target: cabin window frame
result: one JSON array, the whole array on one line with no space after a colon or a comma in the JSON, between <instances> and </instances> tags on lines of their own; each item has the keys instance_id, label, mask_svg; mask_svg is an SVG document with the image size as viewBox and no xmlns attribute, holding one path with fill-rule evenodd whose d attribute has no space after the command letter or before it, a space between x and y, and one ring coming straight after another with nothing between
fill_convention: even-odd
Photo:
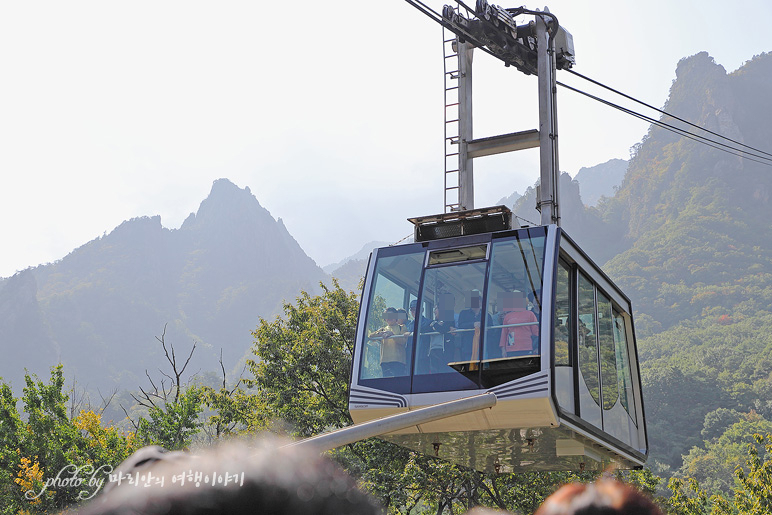
<instances>
[{"instance_id":1,"label":"cabin window frame","mask_svg":"<svg viewBox=\"0 0 772 515\"><path fill-rule=\"evenodd\" d=\"M417 299L423 277L423 264L426 258L426 246L420 243L382 248L375 251L371 257L360 303L360 314L355 343L355 351L352 363L352 377L356 377L356 384L393 393L404 394L410 393L412 377L412 363L415 352L415 333L406 342L406 359L407 375L392 377L363 377L363 370L365 366L366 341L368 337L370 317L372 313L373 300L376 290L378 275L378 266L381 259L403 256L423 254L418 262L419 272L416 284L417 289L414 295ZM409 300L411 296L410 285L405 286L394 280L392 274L381 274L387 279L403 289L403 304L409 313ZM366 293L369 293L368 299L364 298Z\"/></svg>"}]
</instances>

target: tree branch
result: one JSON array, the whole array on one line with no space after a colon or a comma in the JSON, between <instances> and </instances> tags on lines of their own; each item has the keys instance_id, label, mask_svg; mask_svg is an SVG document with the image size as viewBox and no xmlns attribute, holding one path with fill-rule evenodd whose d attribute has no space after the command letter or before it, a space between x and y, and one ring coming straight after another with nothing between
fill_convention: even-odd
<instances>
[{"instance_id":1,"label":"tree branch","mask_svg":"<svg viewBox=\"0 0 772 515\"><path fill-rule=\"evenodd\" d=\"M99 414L102 415L118 392L118 388L114 388L111 394L107 400L97 388L97 391L102 401L101 407L99 409Z\"/></svg>"}]
</instances>

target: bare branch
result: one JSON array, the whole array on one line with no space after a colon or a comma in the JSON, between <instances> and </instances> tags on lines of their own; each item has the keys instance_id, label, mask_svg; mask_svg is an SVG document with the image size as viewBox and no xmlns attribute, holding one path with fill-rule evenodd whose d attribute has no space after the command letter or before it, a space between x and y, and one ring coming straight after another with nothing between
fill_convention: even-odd
<instances>
[{"instance_id":1,"label":"bare branch","mask_svg":"<svg viewBox=\"0 0 772 515\"><path fill-rule=\"evenodd\" d=\"M173 345L170 345L168 349L165 343L165 337L166 329L168 324L165 324L164 329L160 338L157 335L156 338L162 345L163 350L167 360L170 364L175 375L179 378L179 374L177 374L177 370L176 357ZM171 350L171 356L169 351Z\"/></svg>"},{"instance_id":2,"label":"bare branch","mask_svg":"<svg viewBox=\"0 0 772 515\"><path fill-rule=\"evenodd\" d=\"M189 354L181 370L177 371L176 364L173 368L176 376L176 384L175 401L176 403L180 395L181 387L181 377L188 365L191 359L196 347L196 342L194 341L193 345ZM173 345L172 347L172 353L173 351Z\"/></svg>"},{"instance_id":3,"label":"bare branch","mask_svg":"<svg viewBox=\"0 0 772 515\"><path fill-rule=\"evenodd\" d=\"M226 390L226 374L223 362L223 351L221 347L219 361L222 372L222 388Z\"/></svg>"},{"instance_id":4,"label":"bare branch","mask_svg":"<svg viewBox=\"0 0 772 515\"><path fill-rule=\"evenodd\" d=\"M180 377L184 372L188 365L191 359L197 345L195 341L194 342L188 357L185 362L185 363L179 373Z\"/></svg>"},{"instance_id":5,"label":"bare branch","mask_svg":"<svg viewBox=\"0 0 772 515\"><path fill-rule=\"evenodd\" d=\"M159 391L158 387L157 387L146 369L145 372L145 374L148 379L149 380L154 391L157 392ZM163 387L163 383L161 383L162 385L162 389Z\"/></svg>"},{"instance_id":6,"label":"bare branch","mask_svg":"<svg viewBox=\"0 0 772 515\"><path fill-rule=\"evenodd\" d=\"M188 356L181 368L180 368L176 358L176 352L173 344L167 345L165 339L168 324L165 324L161 335L155 337L157 341L161 343L166 360L171 367L170 374L159 368L158 371L162 377L168 379L168 389L166 381L161 379L159 387L150 376L146 369L145 373L154 391L149 393L142 390L143 394L150 403L155 404L149 397L152 393L152 396L161 399L165 403L170 401L169 397L174 392L173 402L178 402L181 393L182 383L182 377L191 360L197 345L195 341Z\"/></svg>"},{"instance_id":7,"label":"bare branch","mask_svg":"<svg viewBox=\"0 0 772 515\"><path fill-rule=\"evenodd\" d=\"M164 376L170 380L172 385L176 384L175 383L175 377L173 377L170 375L164 372L160 369L158 369L159 373Z\"/></svg>"},{"instance_id":8,"label":"bare branch","mask_svg":"<svg viewBox=\"0 0 772 515\"><path fill-rule=\"evenodd\" d=\"M110 394L109 398L105 399L105 398L97 388L97 392L102 400L102 403L99 409L99 414L102 415L118 392L118 388L114 388L111 394Z\"/></svg>"},{"instance_id":9,"label":"bare branch","mask_svg":"<svg viewBox=\"0 0 772 515\"><path fill-rule=\"evenodd\" d=\"M238 380L234 386L229 392L229 395L231 395L237 390L240 385L244 380L243 376L245 371L246 371L247 365L245 364L239 376Z\"/></svg>"},{"instance_id":10,"label":"bare branch","mask_svg":"<svg viewBox=\"0 0 772 515\"><path fill-rule=\"evenodd\" d=\"M139 422L135 422L128 413L124 406L120 404L121 409L123 410L127 418L134 428L136 432L139 428ZM132 397L134 397L133 395L132 393Z\"/></svg>"},{"instance_id":11,"label":"bare branch","mask_svg":"<svg viewBox=\"0 0 772 515\"><path fill-rule=\"evenodd\" d=\"M73 377L73 385L71 389L70 402L70 420L74 419L78 411L82 409L91 410L90 400L84 387L80 389L80 393L78 393L76 380Z\"/></svg>"},{"instance_id":12,"label":"bare branch","mask_svg":"<svg viewBox=\"0 0 772 515\"><path fill-rule=\"evenodd\" d=\"M140 404L148 408L156 406L155 402L153 401L152 397L160 398L159 394L154 394L146 392L141 386L139 391L141 391L145 400L143 401L135 398Z\"/></svg>"}]
</instances>

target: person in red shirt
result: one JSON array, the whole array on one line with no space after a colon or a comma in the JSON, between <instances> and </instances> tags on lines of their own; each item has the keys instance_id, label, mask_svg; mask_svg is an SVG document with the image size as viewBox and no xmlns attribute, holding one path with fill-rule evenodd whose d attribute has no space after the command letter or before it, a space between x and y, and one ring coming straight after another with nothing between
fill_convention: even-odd
<instances>
[{"instance_id":1,"label":"person in red shirt","mask_svg":"<svg viewBox=\"0 0 772 515\"><path fill-rule=\"evenodd\" d=\"M538 338L539 333L538 320L534 313L526 309L526 300L522 291L514 291L504 295L503 302L503 309L504 315L502 323L503 327L499 344L502 357L529 355L538 353Z\"/></svg>"}]
</instances>

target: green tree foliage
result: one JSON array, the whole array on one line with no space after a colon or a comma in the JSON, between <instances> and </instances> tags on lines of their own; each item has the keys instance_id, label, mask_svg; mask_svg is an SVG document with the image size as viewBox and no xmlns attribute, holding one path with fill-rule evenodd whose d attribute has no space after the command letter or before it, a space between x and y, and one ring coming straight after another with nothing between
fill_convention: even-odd
<instances>
[{"instance_id":1,"label":"green tree foliage","mask_svg":"<svg viewBox=\"0 0 772 515\"><path fill-rule=\"evenodd\" d=\"M171 401L160 404L149 406L149 419L141 417L137 423L136 435L144 445L156 444L170 450L182 449L190 445L194 436L199 430L200 424L198 419L202 409L202 396L200 390L193 386L183 390L180 396Z\"/></svg>"},{"instance_id":2,"label":"green tree foliage","mask_svg":"<svg viewBox=\"0 0 772 515\"><path fill-rule=\"evenodd\" d=\"M772 513L772 434L768 433L764 436L758 434L754 435L755 443L764 446L761 450L749 443L749 457L747 463L749 470L739 469L737 473L740 485L735 494L735 504L739 512L751 515L760 515ZM760 455L763 450L764 454Z\"/></svg>"},{"instance_id":3,"label":"green tree foliage","mask_svg":"<svg viewBox=\"0 0 772 515\"><path fill-rule=\"evenodd\" d=\"M738 481L730 494L716 493L710 495L695 478L673 478L667 483L673 495L667 500L668 512L677 515L767 515L772 512L772 450L772 434L761 435L757 433L753 437L753 442L746 444L745 466L738 466L735 474Z\"/></svg>"},{"instance_id":4,"label":"green tree foliage","mask_svg":"<svg viewBox=\"0 0 772 515\"><path fill-rule=\"evenodd\" d=\"M359 303L354 293L347 293L334 282L332 288L322 285L323 293L314 297L303 291L295 304L284 303L284 318L277 317L273 322L262 321L254 333L255 343L253 350L258 359L247 361L254 377L250 384L258 387L258 394L264 405L263 417L267 421L278 418L291 425L293 434L300 436L309 436L352 423L347 407L347 388Z\"/></svg>"},{"instance_id":5,"label":"green tree foliage","mask_svg":"<svg viewBox=\"0 0 772 515\"><path fill-rule=\"evenodd\" d=\"M639 353L642 365L642 381L653 459L665 463L676 471L682 464L682 455L711 437L700 434L705 427L709 427L713 438L721 434L738 419L724 416L730 407L738 412L754 411L768 420L772 418L772 336L768 330L772 322L772 313L759 313L753 316L735 316L730 322L712 314L701 319L685 322L678 326L640 341Z\"/></svg>"},{"instance_id":6,"label":"green tree foliage","mask_svg":"<svg viewBox=\"0 0 772 515\"><path fill-rule=\"evenodd\" d=\"M59 511L92 495L97 488L84 485L80 487L51 482L58 476L62 479L76 477L86 481L93 476L107 481L107 473L137 448L137 442L132 434L125 435L113 427L102 427L100 415L91 410L80 410L77 416L67 412L69 396L64 389L64 376L60 365L52 369L49 383L43 382L35 376L25 375L25 387L21 399L14 397L11 387L3 381L0 385L0 505L4 513L27 511L40 513ZM20 399L23 410L18 411L17 404Z\"/></svg>"},{"instance_id":7,"label":"green tree foliage","mask_svg":"<svg viewBox=\"0 0 772 515\"><path fill-rule=\"evenodd\" d=\"M447 462L422 456L416 453L412 453L403 474L403 488L411 492L414 501L428 507L432 511L436 513L443 513L446 509L452 512L455 506L464 511L478 504L477 485L478 473Z\"/></svg>"},{"instance_id":8,"label":"green tree foliage","mask_svg":"<svg viewBox=\"0 0 772 515\"><path fill-rule=\"evenodd\" d=\"M410 489L404 472L416 454L405 449L378 439L369 439L332 451L332 457L346 469L353 477L357 478L359 484L373 495L387 511L393 511L406 510L421 503L422 493Z\"/></svg>"},{"instance_id":9,"label":"green tree foliage","mask_svg":"<svg viewBox=\"0 0 772 515\"><path fill-rule=\"evenodd\" d=\"M698 482L690 477L685 480L677 478L671 478L668 483L668 488L671 490L672 494L668 501L668 513L675 515L707 515L710 502L709 497L700 487Z\"/></svg>"},{"instance_id":10,"label":"green tree foliage","mask_svg":"<svg viewBox=\"0 0 772 515\"><path fill-rule=\"evenodd\" d=\"M46 513L67 508L91 496L97 488L78 488L70 485L62 486L61 480L74 477L88 481L92 474L105 482L115 466L142 445L157 444L171 450L191 446L199 437L202 429L211 429L211 440L249 429L258 397L245 393L239 380L232 388L227 386L223 367L222 387L218 388L183 381L185 370L195 349L195 344L184 361L178 360L174 346L165 342L165 332L158 338L168 362L168 371L160 371L163 379L154 381L148 373L151 388L139 388L140 393L131 395L144 414L131 421L136 432L126 434L112 426L103 425L100 414L90 409L78 409L64 388L64 376L62 365L52 368L50 381L46 383L27 373L22 399L15 398L10 386L0 380L0 513L15 513L26 510L32 513ZM204 407L210 408L206 417L201 416ZM16 410L20 399L23 410Z\"/></svg>"},{"instance_id":11,"label":"green tree foliage","mask_svg":"<svg viewBox=\"0 0 772 515\"><path fill-rule=\"evenodd\" d=\"M733 409L719 408L718 409L708 413L705 418L701 435L705 441L714 441L718 439L726 428L739 421L741 417L741 413Z\"/></svg>"},{"instance_id":12,"label":"green tree foliage","mask_svg":"<svg viewBox=\"0 0 772 515\"><path fill-rule=\"evenodd\" d=\"M258 396L247 393L241 386L243 381L239 379L234 386L228 387L225 376L223 371L222 385L218 388L203 385L198 387L202 404L210 410L205 415L202 425L203 430L207 433L210 440L215 440L224 437L256 431L256 415L259 411L260 405Z\"/></svg>"},{"instance_id":13,"label":"green tree foliage","mask_svg":"<svg viewBox=\"0 0 772 515\"><path fill-rule=\"evenodd\" d=\"M132 422L136 432L126 434L112 426L103 426L100 414L88 409L77 410L64 388L64 376L61 364L52 370L50 381L45 383L28 374L21 402L23 410L17 411L18 400L8 384L0 381L0 507L0 513L15 513L26 510L35 513L59 511L91 496L95 488L62 487L57 475L62 479L75 476L87 481L94 473L98 479L107 480L114 467L142 445L157 444L169 449L179 449L190 446L204 428L212 428L214 438L228 435L247 428L256 397L244 393L239 383L228 389L223 374L223 385L219 389L195 384L181 385L186 364L178 363L173 346L165 344L163 336L159 339L169 359L170 373L161 372L165 379L157 383L150 379L152 389L141 389L134 399L145 408L145 415ZM205 405L211 410L203 421L201 414Z\"/></svg>"},{"instance_id":14,"label":"green tree foliage","mask_svg":"<svg viewBox=\"0 0 772 515\"><path fill-rule=\"evenodd\" d=\"M673 467L678 467L681 462L681 456L689 448L700 444L699 432L703 424L703 420L706 413L717 407L715 387L703 378L685 373L678 367L666 366L647 366L642 372L643 391L645 402L648 431L653 458ZM677 403L669 401L676 395L680 396ZM674 424L675 419L680 423Z\"/></svg>"},{"instance_id":15,"label":"green tree foliage","mask_svg":"<svg viewBox=\"0 0 772 515\"><path fill-rule=\"evenodd\" d=\"M736 485L733 479L735 471L743 470L748 458L748 446L754 444L756 434L772 434L772 423L753 413L741 416L741 419L728 427L718 438L704 442L704 447L693 447L685 457L683 465L678 473L682 476L694 478L699 483L701 488L711 493L729 494ZM757 454L764 449L759 443L752 451Z\"/></svg>"},{"instance_id":16,"label":"green tree foliage","mask_svg":"<svg viewBox=\"0 0 772 515\"><path fill-rule=\"evenodd\" d=\"M185 372L196 350L195 342L183 363L178 357L174 345L166 342L166 327L157 339L161 345L166 361L166 371L160 370L161 379L154 379L146 372L150 384L149 388L140 387L138 394L129 394L136 404L133 408L141 414L134 421L124 407L125 412L133 425L138 439L145 445L154 444L170 450L186 448L195 443L200 444L210 443L222 437L234 435L255 430L260 405L259 398L244 391L241 376L232 387L228 385L222 354L219 363L222 371L221 382L218 388L211 386L212 382L194 375L185 379Z\"/></svg>"}]
</instances>

